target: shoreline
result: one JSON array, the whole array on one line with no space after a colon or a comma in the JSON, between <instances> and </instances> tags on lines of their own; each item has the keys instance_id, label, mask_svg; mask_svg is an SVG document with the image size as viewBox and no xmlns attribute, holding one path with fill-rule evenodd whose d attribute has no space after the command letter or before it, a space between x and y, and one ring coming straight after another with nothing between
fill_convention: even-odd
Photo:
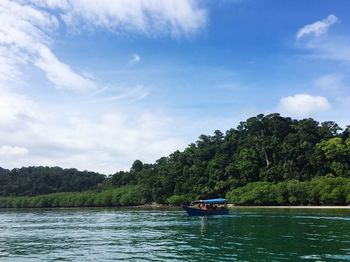
<instances>
[{"instance_id":1,"label":"shoreline","mask_svg":"<svg viewBox=\"0 0 350 262\"><path fill-rule=\"evenodd\" d=\"M252 208L265 209L350 209L350 205L346 206L342 205L343 206L331 206L327 205L321 206L314 206L310 205L310 206L305 205L295 206L266 206L268 205L256 206L253 205L249 206L240 206L231 204L227 204L229 209L234 209L243 208L243 209L247 208L248 209ZM163 204L146 204L144 205L130 206L116 207L119 208L128 208L143 209L141 208L148 209L166 209L171 208L169 209L176 208L183 208L180 206L171 205Z\"/></svg>"},{"instance_id":2,"label":"shoreline","mask_svg":"<svg viewBox=\"0 0 350 262\"><path fill-rule=\"evenodd\" d=\"M13 209L19 210L24 209L48 209L46 210L53 209L92 209L109 208L118 209L153 209L157 210L172 209L182 209L182 206L164 204L152 203L151 204L147 204L131 206L84 206L78 207L80 206L68 207L30 207L32 208L21 207L17 208L13 207L9 208L4 207L0 208L0 210ZM306 205L299 205L287 206L289 205L282 206L270 205L272 206L266 205L245 205L239 206L241 205L228 204L228 209L350 209L350 205L344 206L345 205L340 206L322 205L324 206Z\"/></svg>"},{"instance_id":3,"label":"shoreline","mask_svg":"<svg viewBox=\"0 0 350 262\"><path fill-rule=\"evenodd\" d=\"M283 209L350 209L350 206L245 206L229 205L230 210L231 209L238 208L257 208L266 209L270 208Z\"/></svg>"},{"instance_id":4,"label":"shoreline","mask_svg":"<svg viewBox=\"0 0 350 262\"><path fill-rule=\"evenodd\" d=\"M25 211L34 210L47 210L45 211L54 210L78 210L91 209L95 210L104 209L110 209L122 211L124 210L145 211L168 211L173 210L178 211L182 211L182 208L178 206L164 206L160 207L140 206L125 206L121 207L70 207L38 208L0 208L0 213L7 210ZM259 210L257 209L264 210L312 210L350 210L350 206L235 206L228 209L232 211L237 210Z\"/></svg>"}]
</instances>

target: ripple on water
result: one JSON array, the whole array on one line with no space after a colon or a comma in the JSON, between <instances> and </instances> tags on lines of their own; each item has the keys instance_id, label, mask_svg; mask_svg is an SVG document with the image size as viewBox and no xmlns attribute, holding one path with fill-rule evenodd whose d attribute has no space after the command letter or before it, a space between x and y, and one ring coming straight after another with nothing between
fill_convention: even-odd
<instances>
[{"instance_id":1,"label":"ripple on water","mask_svg":"<svg viewBox=\"0 0 350 262\"><path fill-rule=\"evenodd\" d=\"M22 211L18 212L10 211L0 213L0 261L103 261L209 261L249 261L318 260L341 261L350 259L349 241L348 234L350 230L348 213L335 216L331 214L307 214L284 211L234 211L228 216L201 218L187 216L181 211L109 210L86 209L78 210Z\"/></svg>"}]
</instances>

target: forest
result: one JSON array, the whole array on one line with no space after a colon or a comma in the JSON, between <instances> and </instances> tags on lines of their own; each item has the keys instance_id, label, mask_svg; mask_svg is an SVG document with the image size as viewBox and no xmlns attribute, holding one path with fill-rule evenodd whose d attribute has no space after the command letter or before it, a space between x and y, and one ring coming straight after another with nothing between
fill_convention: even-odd
<instances>
[{"instance_id":1,"label":"forest","mask_svg":"<svg viewBox=\"0 0 350 262\"><path fill-rule=\"evenodd\" d=\"M198 198L219 197L226 197L230 203L241 205L350 205L350 126L342 130L336 122L328 121L320 123L311 118L298 120L274 114L265 115L261 114L250 118L224 133L216 129L212 135L200 135L197 141L187 146L182 152L177 151L150 164L135 160L129 171L120 171L108 176L96 173L56 167L30 167L10 170L0 169L0 207L61 207L74 206L115 206L138 205L152 202L178 205Z\"/></svg>"},{"instance_id":2,"label":"forest","mask_svg":"<svg viewBox=\"0 0 350 262\"><path fill-rule=\"evenodd\" d=\"M83 191L95 188L99 184L105 180L106 176L93 172L83 171L79 171L75 169L63 169L59 167L43 167L29 167L17 168L10 170L0 168L0 196L32 196L58 192L62 192Z\"/></svg>"}]
</instances>

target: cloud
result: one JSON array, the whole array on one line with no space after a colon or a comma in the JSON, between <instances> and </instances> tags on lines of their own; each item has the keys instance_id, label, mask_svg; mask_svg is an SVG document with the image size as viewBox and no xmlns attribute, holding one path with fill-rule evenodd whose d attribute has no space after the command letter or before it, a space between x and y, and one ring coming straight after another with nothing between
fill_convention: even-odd
<instances>
[{"instance_id":1,"label":"cloud","mask_svg":"<svg viewBox=\"0 0 350 262\"><path fill-rule=\"evenodd\" d=\"M15 156L28 154L28 149L23 147L19 147L15 146L16 147L8 146L2 146L0 149L0 156L4 157L9 156Z\"/></svg>"},{"instance_id":2,"label":"cloud","mask_svg":"<svg viewBox=\"0 0 350 262\"><path fill-rule=\"evenodd\" d=\"M146 162L151 162L182 147L186 144L178 135L172 133L172 127L176 124L174 119L159 111L155 110L121 108L113 108L98 110L94 109L94 114L89 114L90 104L75 103L68 108L61 108L57 110L56 105L41 106L24 95L15 93L11 90L0 89L0 155L6 157L0 157L0 166L10 168L32 165L44 165L68 167L73 167L108 173L112 173L118 170L127 170L136 158ZM107 101L103 101L97 109L102 107ZM1 145L5 146L1 150ZM30 151L25 151L28 147Z\"/></svg>"},{"instance_id":3,"label":"cloud","mask_svg":"<svg viewBox=\"0 0 350 262\"><path fill-rule=\"evenodd\" d=\"M349 88L344 82L344 77L343 75L335 74L328 74L318 77L314 82L315 86L320 90L332 92L334 94L338 94L344 91L349 90Z\"/></svg>"},{"instance_id":4,"label":"cloud","mask_svg":"<svg viewBox=\"0 0 350 262\"><path fill-rule=\"evenodd\" d=\"M48 8L52 8L56 9L56 8L60 9L64 9L68 7L68 0L32 0L28 1L22 1L26 3L31 3L35 5L44 7Z\"/></svg>"},{"instance_id":5,"label":"cloud","mask_svg":"<svg viewBox=\"0 0 350 262\"><path fill-rule=\"evenodd\" d=\"M63 89L82 92L88 89L92 89L96 87L96 84L90 79L85 76L80 75L73 72L69 65L65 64L58 60L56 56L52 53L50 49L43 47L38 54L40 54L38 58L34 63L37 67L44 71L48 79L57 86L58 89Z\"/></svg>"},{"instance_id":6,"label":"cloud","mask_svg":"<svg viewBox=\"0 0 350 262\"><path fill-rule=\"evenodd\" d=\"M97 1L93 0L66 0L62 1L52 0L34 0L25 2L41 7L59 10L61 17L66 24L79 30L84 23L86 27L97 27L106 28L112 31L125 32L137 32L148 35L161 34L169 34L176 37L183 35L189 35L196 32L206 24L207 14L205 8L200 8L197 0L168 0L164 1L154 0L118 0L120 1L106 0Z\"/></svg>"},{"instance_id":7,"label":"cloud","mask_svg":"<svg viewBox=\"0 0 350 262\"><path fill-rule=\"evenodd\" d=\"M122 86L120 87L106 88L95 94L94 94L92 99L87 101L92 103L109 102L120 100L131 102L132 101L136 101L142 99L148 95L149 94L147 90L141 85L137 85L135 86L128 86L126 87Z\"/></svg>"},{"instance_id":8,"label":"cloud","mask_svg":"<svg viewBox=\"0 0 350 262\"><path fill-rule=\"evenodd\" d=\"M81 169L85 169L94 170L107 173L113 173L119 170L128 170L135 159L140 159L146 162L152 162L160 157L168 154L184 146L183 140L175 136L170 134L171 120L160 113L152 112L135 112L135 115L125 112L116 112L104 113L97 118L93 119L89 116L84 116L64 115L69 118L65 120L55 115L49 122L40 122L34 123L15 134L2 131L2 137L0 141L12 142L16 141L31 148L31 154L28 154L26 160L22 161L20 165L57 165L65 167L75 167ZM8 167L9 163L0 160L0 166Z\"/></svg>"},{"instance_id":9,"label":"cloud","mask_svg":"<svg viewBox=\"0 0 350 262\"><path fill-rule=\"evenodd\" d=\"M33 65L42 70L53 84L59 88L77 91L93 87L94 83L89 79L80 75L72 70L69 66L59 60L50 49L50 44L52 41L50 37L51 33L58 29L59 23L55 16L50 13L35 8L29 5L25 5L15 1L2 0L0 3L0 60L3 64L0 70L0 80L5 81L12 80L19 77L20 65Z\"/></svg>"},{"instance_id":10,"label":"cloud","mask_svg":"<svg viewBox=\"0 0 350 262\"><path fill-rule=\"evenodd\" d=\"M129 169L132 162L136 159L151 163L160 157L182 148L186 144L179 134L174 134L173 129L177 121L160 110L149 110L142 108L132 108L126 104L121 105L121 101L132 101L145 97L148 93L143 85L121 86L100 84L87 74L80 73L78 68L74 68L65 61L61 60L55 52L55 38L62 33L62 28L79 32L85 30L106 29L116 33L141 34L147 37L169 36L177 38L189 36L199 31L206 23L206 10L198 5L199 1L191 0L171 0L167 1L145 0L126 1L58 0L0 0L0 154L7 157L0 157L0 166L9 168L32 165L43 165L73 167L111 173L121 169ZM41 73L57 89L79 92L88 92L81 96L63 96L59 93L53 100L50 95L37 92L29 81L34 79L27 72L33 70ZM133 59L134 63L140 62L141 56L134 54ZM90 101L85 100L90 97L93 102L102 102L97 106L92 106Z\"/></svg>"},{"instance_id":11,"label":"cloud","mask_svg":"<svg viewBox=\"0 0 350 262\"><path fill-rule=\"evenodd\" d=\"M141 61L141 56L135 53L135 54L132 55L131 59L130 59L128 64L131 65L135 64Z\"/></svg>"},{"instance_id":12,"label":"cloud","mask_svg":"<svg viewBox=\"0 0 350 262\"><path fill-rule=\"evenodd\" d=\"M0 80L10 81L8 80L20 79L20 65L33 65L43 71L49 81L57 88L80 92L97 88L97 84L91 79L75 71L67 64L59 60L52 49L53 40L52 35L58 32L61 22L65 23L67 27L80 32L82 28L89 28L98 27L116 32L140 33L149 36L168 34L177 37L190 35L196 32L206 24L206 10L199 7L197 0L169 0L165 1L151 0L137 0L133 1L123 0L119 1L105 0L98 1L87 0L3 0L0 3L0 60L1 64L0 73ZM141 58L138 54L134 54L131 61L133 64L139 62Z\"/></svg>"},{"instance_id":13,"label":"cloud","mask_svg":"<svg viewBox=\"0 0 350 262\"><path fill-rule=\"evenodd\" d=\"M320 39L310 39L302 43L301 43L300 47L311 52L306 55L307 58L311 58L341 62L350 63L350 48L349 44L350 38L347 36L334 36Z\"/></svg>"},{"instance_id":14,"label":"cloud","mask_svg":"<svg viewBox=\"0 0 350 262\"><path fill-rule=\"evenodd\" d=\"M296 37L298 40L306 36L311 34L317 37L321 36L323 34L327 33L328 30L330 26L338 22L339 22L339 20L335 15L331 14L326 18L320 21L315 22L311 24L306 25L297 31Z\"/></svg>"},{"instance_id":15,"label":"cloud","mask_svg":"<svg viewBox=\"0 0 350 262\"><path fill-rule=\"evenodd\" d=\"M23 95L19 94L9 91L4 88L0 86L0 129L9 129L13 125L21 125L25 126L27 122L31 121L35 121L40 118L39 113L40 111L37 105L30 99Z\"/></svg>"},{"instance_id":16,"label":"cloud","mask_svg":"<svg viewBox=\"0 0 350 262\"><path fill-rule=\"evenodd\" d=\"M312 51L313 51L314 55L315 58L324 59L343 62L349 63L350 61L350 48L349 43L350 39L347 37L337 37L339 38L334 38L328 39L324 41L316 43L311 43L313 42L308 43L306 47Z\"/></svg>"},{"instance_id":17,"label":"cloud","mask_svg":"<svg viewBox=\"0 0 350 262\"><path fill-rule=\"evenodd\" d=\"M7 47L1 46L1 43L0 45L0 82L3 82L14 81L19 78L21 74L17 68L18 65L25 63L26 58L25 56L21 57L14 48Z\"/></svg>"},{"instance_id":18,"label":"cloud","mask_svg":"<svg viewBox=\"0 0 350 262\"><path fill-rule=\"evenodd\" d=\"M297 94L293 96L282 97L279 103L278 109L281 113L292 116L299 117L303 117L312 115L320 112L329 110L331 107L331 105L326 97L318 96L314 96L306 94Z\"/></svg>"},{"instance_id":19,"label":"cloud","mask_svg":"<svg viewBox=\"0 0 350 262\"><path fill-rule=\"evenodd\" d=\"M297 40L306 39L303 41L298 41L298 46L310 52L306 57L319 59L332 60L337 62L341 62L350 63L350 48L349 43L350 39L348 35L344 35L338 34L327 35L327 37L318 37L327 33L329 28L334 24L340 21L335 15L331 14L325 19L303 27L296 33ZM307 37L308 35L312 35L316 37Z\"/></svg>"},{"instance_id":20,"label":"cloud","mask_svg":"<svg viewBox=\"0 0 350 262\"><path fill-rule=\"evenodd\" d=\"M319 90L323 91L327 96L335 100L336 103L332 111L334 111L337 116L340 114L348 115L349 108L350 104L350 98L349 94L350 90L350 86L347 83L345 75L339 74L326 74L328 75L323 75L318 78L314 81L315 87Z\"/></svg>"},{"instance_id":21,"label":"cloud","mask_svg":"<svg viewBox=\"0 0 350 262\"><path fill-rule=\"evenodd\" d=\"M344 95L346 96L337 97L336 99L340 106L346 107L343 109L345 109L344 112L346 112L347 117L348 115L348 110L349 112L348 108L350 107L350 96L348 95ZM347 119L347 125L349 125L350 124L348 118Z\"/></svg>"}]
</instances>

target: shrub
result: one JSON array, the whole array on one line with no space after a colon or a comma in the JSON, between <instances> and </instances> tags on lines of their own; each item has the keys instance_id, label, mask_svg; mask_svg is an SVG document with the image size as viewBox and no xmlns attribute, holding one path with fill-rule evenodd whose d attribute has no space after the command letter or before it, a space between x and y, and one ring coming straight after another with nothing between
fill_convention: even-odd
<instances>
[{"instance_id":1,"label":"shrub","mask_svg":"<svg viewBox=\"0 0 350 262\"><path fill-rule=\"evenodd\" d=\"M166 203L171 204L169 205L174 205L178 206L184 204L189 204L191 201L191 197L187 195L173 195L168 198L167 197Z\"/></svg>"}]
</instances>

